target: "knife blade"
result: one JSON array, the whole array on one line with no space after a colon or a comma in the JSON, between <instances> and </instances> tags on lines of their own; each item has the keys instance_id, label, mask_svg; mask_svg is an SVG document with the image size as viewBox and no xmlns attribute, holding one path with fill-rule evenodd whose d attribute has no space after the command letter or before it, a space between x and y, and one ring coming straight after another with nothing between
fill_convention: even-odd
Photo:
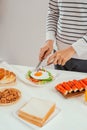
<instances>
[{"instance_id":1,"label":"knife blade","mask_svg":"<svg viewBox=\"0 0 87 130\"><path fill-rule=\"evenodd\" d=\"M42 61L40 61L35 68L34 72L35 71L37 71L38 70L40 65L41 65Z\"/></svg>"},{"instance_id":2,"label":"knife blade","mask_svg":"<svg viewBox=\"0 0 87 130\"><path fill-rule=\"evenodd\" d=\"M39 61L39 62L35 68L35 71L38 71L40 66L44 59L44 57L48 50L47 49L44 53L44 54L41 61Z\"/></svg>"}]
</instances>

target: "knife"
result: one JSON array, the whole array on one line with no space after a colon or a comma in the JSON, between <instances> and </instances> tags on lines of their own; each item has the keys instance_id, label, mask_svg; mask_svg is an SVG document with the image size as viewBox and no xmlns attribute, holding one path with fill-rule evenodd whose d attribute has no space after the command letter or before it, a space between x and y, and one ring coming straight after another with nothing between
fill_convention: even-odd
<instances>
[{"instance_id":1,"label":"knife","mask_svg":"<svg viewBox=\"0 0 87 130\"><path fill-rule=\"evenodd\" d=\"M34 72L35 71L38 71L40 64L41 66L42 61L43 60L39 61L39 62L35 68Z\"/></svg>"},{"instance_id":2,"label":"knife","mask_svg":"<svg viewBox=\"0 0 87 130\"><path fill-rule=\"evenodd\" d=\"M38 71L40 66L44 59L44 57L48 50L47 49L44 53L44 54L41 61L40 60L35 69L35 71Z\"/></svg>"}]
</instances>

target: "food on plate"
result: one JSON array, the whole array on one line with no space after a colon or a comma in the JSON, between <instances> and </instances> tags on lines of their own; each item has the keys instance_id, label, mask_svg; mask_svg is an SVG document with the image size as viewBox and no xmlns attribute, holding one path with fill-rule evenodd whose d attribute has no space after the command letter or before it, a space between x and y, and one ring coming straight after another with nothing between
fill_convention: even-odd
<instances>
[{"instance_id":1,"label":"food on plate","mask_svg":"<svg viewBox=\"0 0 87 130\"><path fill-rule=\"evenodd\" d=\"M53 76L49 71L42 69L41 69L37 71L28 71L27 75L27 79L32 82L36 84L43 84L53 81L54 77Z\"/></svg>"},{"instance_id":2,"label":"food on plate","mask_svg":"<svg viewBox=\"0 0 87 130\"><path fill-rule=\"evenodd\" d=\"M82 79L82 82L87 85L87 78L83 78L85 79Z\"/></svg>"},{"instance_id":3,"label":"food on plate","mask_svg":"<svg viewBox=\"0 0 87 130\"><path fill-rule=\"evenodd\" d=\"M10 85L14 85L14 84L16 81L16 74L15 76L14 72L12 72L3 68L0 68L0 86Z\"/></svg>"},{"instance_id":4,"label":"food on plate","mask_svg":"<svg viewBox=\"0 0 87 130\"><path fill-rule=\"evenodd\" d=\"M80 95L85 92L85 89L87 85L87 78L84 79L76 80L75 80L64 82L61 83L56 85L55 87L57 91L59 91L63 96L67 98L68 97L70 97Z\"/></svg>"},{"instance_id":5,"label":"food on plate","mask_svg":"<svg viewBox=\"0 0 87 130\"><path fill-rule=\"evenodd\" d=\"M49 75L47 71L43 71L41 70L37 72L33 72L31 73L31 77L33 77L35 79L39 80L48 79L49 77Z\"/></svg>"},{"instance_id":6,"label":"food on plate","mask_svg":"<svg viewBox=\"0 0 87 130\"><path fill-rule=\"evenodd\" d=\"M33 97L34 98L31 98L29 102L22 106L18 111L18 116L24 120L28 122L38 126L41 127L44 125L47 120L52 114L55 110L56 106L56 104L51 101L46 100Z\"/></svg>"},{"instance_id":7,"label":"food on plate","mask_svg":"<svg viewBox=\"0 0 87 130\"><path fill-rule=\"evenodd\" d=\"M0 68L0 80L4 77L5 73L5 70L2 68Z\"/></svg>"},{"instance_id":8,"label":"food on plate","mask_svg":"<svg viewBox=\"0 0 87 130\"><path fill-rule=\"evenodd\" d=\"M6 89L1 89L0 92L0 105L4 105L13 104L17 102L20 98L21 97L21 93L18 89L12 88L4 88Z\"/></svg>"}]
</instances>

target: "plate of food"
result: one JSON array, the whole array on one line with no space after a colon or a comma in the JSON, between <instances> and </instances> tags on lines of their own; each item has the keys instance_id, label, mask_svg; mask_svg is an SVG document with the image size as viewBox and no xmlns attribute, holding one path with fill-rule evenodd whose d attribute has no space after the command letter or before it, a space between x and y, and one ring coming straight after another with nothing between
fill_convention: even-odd
<instances>
[{"instance_id":1,"label":"plate of food","mask_svg":"<svg viewBox=\"0 0 87 130\"><path fill-rule=\"evenodd\" d=\"M15 104L17 102L18 102L21 97L21 93L20 90L19 90L15 88L4 88L0 89L0 106L3 106Z\"/></svg>"},{"instance_id":2,"label":"plate of food","mask_svg":"<svg viewBox=\"0 0 87 130\"><path fill-rule=\"evenodd\" d=\"M21 121L26 124L36 129L36 128L40 128L47 124L48 123L55 117L60 113L60 108L57 108L56 103L55 103L52 101L51 101L44 99L33 97L31 98L30 99L30 100L24 104L14 112L14 116Z\"/></svg>"},{"instance_id":3,"label":"plate of food","mask_svg":"<svg viewBox=\"0 0 87 130\"><path fill-rule=\"evenodd\" d=\"M68 82L63 82L59 84L58 83L55 87L55 89L61 93L65 98L73 97L82 95L83 94L84 94L86 86L87 86L87 78L83 78L85 79L75 80L77 79L66 81Z\"/></svg>"},{"instance_id":4,"label":"plate of food","mask_svg":"<svg viewBox=\"0 0 87 130\"><path fill-rule=\"evenodd\" d=\"M40 69L37 71L34 70L34 68L25 67L21 69L21 68L14 67L16 74L19 78L21 80L25 83L26 83L33 86L43 86L51 83L55 80L57 76L57 72L53 69Z\"/></svg>"},{"instance_id":5,"label":"plate of food","mask_svg":"<svg viewBox=\"0 0 87 130\"><path fill-rule=\"evenodd\" d=\"M41 69L37 71L33 71L29 70L27 73L26 78L31 82L37 85L41 85L52 82L54 79L54 77L50 71L43 69Z\"/></svg>"},{"instance_id":6,"label":"plate of food","mask_svg":"<svg viewBox=\"0 0 87 130\"><path fill-rule=\"evenodd\" d=\"M4 63L0 64L0 84L1 88L3 86L15 85L16 81L16 75L13 70L12 71L10 65L6 64L8 63L2 62Z\"/></svg>"},{"instance_id":7,"label":"plate of food","mask_svg":"<svg viewBox=\"0 0 87 130\"><path fill-rule=\"evenodd\" d=\"M16 83L16 77L15 73L11 71L4 68L0 68L0 86L4 86L13 85Z\"/></svg>"}]
</instances>

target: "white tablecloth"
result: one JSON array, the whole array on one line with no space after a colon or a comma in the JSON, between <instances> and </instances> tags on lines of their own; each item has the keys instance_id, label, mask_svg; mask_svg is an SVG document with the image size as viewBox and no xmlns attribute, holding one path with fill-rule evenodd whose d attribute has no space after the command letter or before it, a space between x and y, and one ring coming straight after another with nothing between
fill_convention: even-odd
<instances>
[{"instance_id":1,"label":"white tablecloth","mask_svg":"<svg viewBox=\"0 0 87 130\"><path fill-rule=\"evenodd\" d=\"M9 106L0 106L0 130L32 130L37 129L30 126L17 119L15 116L15 110L17 110L21 105L32 97L36 97L45 99L54 101L56 103L57 107L61 109L60 113L53 119L47 124L41 128L38 128L38 129L45 130L87 130L87 106L84 102L84 95L77 97L66 99L58 92L55 89L55 85L63 81L66 81L70 79L80 79L86 77L87 77L87 73L83 73L71 72L54 70L54 71L59 73L59 74L53 84L48 84L47 86L39 87L35 87L28 84L25 84L18 79L17 78L17 83L14 87L19 89L21 91L22 95L22 96L21 100L17 103L13 105ZM19 70L20 70L20 72L26 68L25 66L19 66L15 65L17 66L12 66L15 68Z\"/></svg>"}]
</instances>

